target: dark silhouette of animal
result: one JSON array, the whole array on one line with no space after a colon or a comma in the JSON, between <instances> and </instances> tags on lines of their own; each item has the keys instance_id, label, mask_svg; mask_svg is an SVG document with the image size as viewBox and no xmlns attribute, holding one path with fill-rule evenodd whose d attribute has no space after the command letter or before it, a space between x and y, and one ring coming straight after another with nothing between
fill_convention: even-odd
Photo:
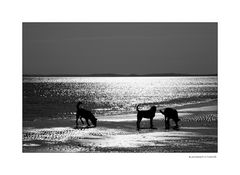
<instances>
[{"instance_id":1,"label":"dark silhouette of animal","mask_svg":"<svg viewBox=\"0 0 240 175\"><path fill-rule=\"evenodd\" d=\"M143 117L144 118L150 119L150 128L153 129L153 118L155 117L156 107L157 106L152 106L149 110L145 110L139 111L138 106L139 106L138 104L136 108L137 112L137 124L136 122L137 126L137 130L140 130L140 123Z\"/></svg>"},{"instance_id":2,"label":"dark silhouette of animal","mask_svg":"<svg viewBox=\"0 0 240 175\"><path fill-rule=\"evenodd\" d=\"M78 128L78 119L80 118L82 124L84 124L83 120L81 119L84 118L89 128L90 125L89 122L89 119L94 126L95 128L97 125L97 120L93 114L89 111L82 108L79 106L83 103L82 102L78 102L77 105L76 120L76 128Z\"/></svg>"},{"instance_id":3,"label":"dark silhouette of animal","mask_svg":"<svg viewBox=\"0 0 240 175\"><path fill-rule=\"evenodd\" d=\"M175 125L174 129L179 129L178 123L180 120L178 116L178 113L176 109L170 108L165 108L164 110L160 110L160 111L165 117L165 129L169 129L170 127L170 119L171 119L175 122L176 126Z\"/></svg>"}]
</instances>

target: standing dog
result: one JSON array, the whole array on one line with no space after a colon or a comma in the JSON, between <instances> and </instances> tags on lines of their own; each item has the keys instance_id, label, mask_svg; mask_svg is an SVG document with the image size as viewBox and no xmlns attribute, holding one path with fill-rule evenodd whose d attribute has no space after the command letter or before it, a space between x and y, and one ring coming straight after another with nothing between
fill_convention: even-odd
<instances>
[{"instance_id":1,"label":"standing dog","mask_svg":"<svg viewBox=\"0 0 240 175\"><path fill-rule=\"evenodd\" d=\"M82 119L83 118L85 119L88 126L89 127L90 125L88 121L89 119L94 126L95 128L97 125L97 120L93 114L91 112L80 107L80 104L82 104L82 102L78 102L77 105L76 120L76 128L78 128L78 121L79 117L82 123L83 125L84 123Z\"/></svg>"},{"instance_id":2,"label":"standing dog","mask_svg":"<svg viewBox=\"0 0 240 175\"><path fill-rule=\"evenodd\" d=\"M178 113L176 109L170 108L165 108L164 111L160 110L160 111L165 117L165 129L169 129L170 127L170 119L171 119L175 122L176 126L175 125L174 129L179 129L178 123L180 120L178 116Z\"/></svg>"},{"instance_id":3,"label":"standing dog","mask_svg":"<svg viewBox=\"0 0 240 175\"><path fill-rule=\"evenodd\" d=\"M140 128L140 123L142 119L142 118L146 118L150 119L150 128L153 129L153 118L155 117L156 107L157 106L152 106L149 110L139 111L138 106L139 106L138 104L136 108L137 112L137 130L141 129Z\"/></svg>"}]
</instances>

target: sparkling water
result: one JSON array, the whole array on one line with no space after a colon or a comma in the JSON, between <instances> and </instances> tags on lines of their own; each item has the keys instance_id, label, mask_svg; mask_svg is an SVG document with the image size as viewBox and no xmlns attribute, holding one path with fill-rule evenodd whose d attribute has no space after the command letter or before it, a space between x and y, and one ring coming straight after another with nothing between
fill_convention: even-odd
<instances>
[{"instance_id":1,"label":"sparkling water","mask_svg":"<svg viewBox=\"0 0 240 175\"><path fill-rule=\"evenodd\" d=\"M136 105L141 104L140 108L143 109L155 105L160 108L165 107L178 107L183 105L203 102L217 99L217 76L205 76L203 77L23 77L23 120L33 120L37 118L65 118L72 117L76 111L76 104L79 100L83 102L83 108L90 110L97 116L117 114L121 114L136 113Z\"/></svg>"}]
</instances>

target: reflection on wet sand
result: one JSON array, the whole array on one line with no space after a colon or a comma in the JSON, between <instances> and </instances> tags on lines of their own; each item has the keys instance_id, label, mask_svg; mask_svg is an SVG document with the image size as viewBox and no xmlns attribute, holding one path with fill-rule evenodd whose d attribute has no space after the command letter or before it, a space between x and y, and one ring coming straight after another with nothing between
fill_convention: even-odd
<instances>
[{"instance_id":1,"label":"reflection on wet sand","mask_svg":"<svg viewBox=\"0 0 240 175\"><path fill-rule=\"evenodd\" d=\"M37 120L32 122L28 121L24 122L23 135L23 152L217 152L217 111L201 109L208 109L211 107L203 105L191 108L192 110L184 109L180 110L179 116L181 119L179 132L172 129L168 130L164 130L164 121L163 117L160 113L156 113L154 124L158 129L149 129L149 120L143 120L141 124L143 129L139 131L136 130L136 114L112 116L98 116L99 122L97 128L88 127L84 127L81 129L74 129L75 119L73 115L71 119L43 120ZM194 110L200 108L200 111ZM182 111L189 111L186 113Z\"/></svg>"}]
</instances>

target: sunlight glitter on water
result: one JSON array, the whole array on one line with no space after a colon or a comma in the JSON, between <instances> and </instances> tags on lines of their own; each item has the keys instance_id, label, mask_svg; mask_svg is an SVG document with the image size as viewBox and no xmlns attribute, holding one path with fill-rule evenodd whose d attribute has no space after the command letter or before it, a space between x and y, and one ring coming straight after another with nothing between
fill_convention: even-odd
<instances>
[{"instance_id":1,"label":"sunlight glitter on water","mask_svg":"<svg viewBox=\"0 0 240 175\"><path fill-rule=\"evenodd\" d=\"M59 115L66 115L75 112L75 108L76 102L80 101L84 102L84 108L92 111L96 114L107 115L115 114L132 113L136 112L136 105L141 104L141 109L148 109L150 106L155 105L161 108L166 106L171 107L180 106L186 104L198 103L198 102L217 98L217 77L24 77L24 86L23 90L24 104L24 116L34 116L39 113L43 116L56 116L52 113L56 111Z\"/></svg>"}]
</instances>

